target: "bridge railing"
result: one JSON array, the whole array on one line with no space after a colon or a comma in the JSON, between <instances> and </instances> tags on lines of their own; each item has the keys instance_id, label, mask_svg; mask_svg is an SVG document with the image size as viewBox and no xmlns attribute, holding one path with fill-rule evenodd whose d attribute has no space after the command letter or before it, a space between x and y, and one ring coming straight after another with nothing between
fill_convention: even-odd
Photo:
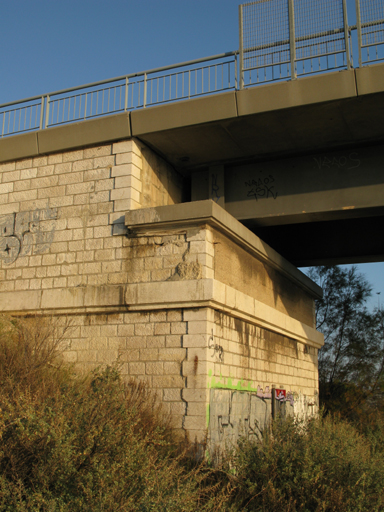
<instances>
[{"instance_id":1,"label":"bridge railing","mask_svg":"<svg viewBox=\"0 0 384 512\"><path fill-rule=\"evenodd\" d=\"M230 52L210 57L127 75L78 87L70 88L6 104L0 105L0 137L41 129L126 111L199 96L237 88L237 52Z\"/></svg>"},{"instance_id":2,"label":"bridge railing","mask_svg":"<svg viewBox=\"0 0 384 512\"><path fill-rule=\"evenodd\" d=\"M384 7L383 0L360 0L356 2L356 25L358 37L359 59L359 65L369 64L383 59L384 35Z\"/></svg>"},{"instance_id":3,"label":"bridge railing","mask_svg":"<svg viewBox=\"0 0 384 512\"><path fill-rule=\"evenodd\" d=\"M348 25L347 8L347 0L258 0L239 6L240 48L239 52L240 88L281 79L293 79L303 75L353 67L353 51L358 50L360 66L384 60L384 0L356 0L356 25Z\"/></svg>"},{"instance_id":4,"label":"bridge railing","mask_svg":"<svg viewBox=\"0 0 384 512\"><path fill-rule=\"evenodd\" d=\"M239 6L240 50L109 79L0 105L0 138L16 134L70 123L121 112L269 82L275 80L294 79L302 75L353 67L352 49L358 47L360 67L384 59L384 0L356 0L356 25L348 26L346 0L259 0Z\"/></svg>"}]
</instances>

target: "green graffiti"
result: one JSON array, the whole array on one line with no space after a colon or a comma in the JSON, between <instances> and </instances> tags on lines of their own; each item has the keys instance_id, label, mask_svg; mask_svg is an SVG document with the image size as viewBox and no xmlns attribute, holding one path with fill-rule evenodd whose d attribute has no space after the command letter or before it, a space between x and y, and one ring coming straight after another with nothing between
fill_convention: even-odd
<instances>
[{"instance_id":1,"label":"green graffiti","mask_svg":"<svg viewBox=\"0 0 384 512\"><path fill-rule=\"evenodd\" d=\"M258 388L252 387L252 383L250 382L247 383L243 381L243 379L239 380L236 384L231 377L225 378L221 375L218 380L213 376L212 378L212 370L210 369L207 375L211 378L208 381L208 387L214 389L226 389L243 391L254 392L258 393Z\"/></svg>"},{"instance_id":2,"label":"green graffiti","mask_svg":"<svg viewBox=\"0 0 384 512\"><path fill-rule=\"evenodd\" d=\"M209 427L210 419L210 404L207 404L206 413L206 422L207 428Z\"/></svg>"}]
</instances>

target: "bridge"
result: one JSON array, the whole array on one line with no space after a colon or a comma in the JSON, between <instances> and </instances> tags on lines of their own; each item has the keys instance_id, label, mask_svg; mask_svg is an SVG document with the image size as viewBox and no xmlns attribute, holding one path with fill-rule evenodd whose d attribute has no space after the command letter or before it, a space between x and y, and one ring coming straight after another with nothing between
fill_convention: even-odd
<instances>
[{"instance_id":1,"label":"bridge","mask_svg":"<svg viewBox=\"0 0 384 512\"><path fill-rule=\"evenodd\" d=\"M183 200L212 199L297 266L324 264L382 261L384 254L384 240L376 234L384 228L383 160L384 65L376 62L383 58L383 20L380 16L380 6L364 1L358 4L357 26L348 27L346 17L346 3L341 1L333 4L333 12L312 12L319 20L316 27L292 28L292 21L305 14L305 6L289 0L266 14L263 1L240 6L240 51L130 75L44 95L0 106L0 161L37 155L112 140L135 137L145 143L184 176ZM268 40L258 34L256 18L262 15L271 32ZM358 38L359 68L352 69L353 30ZM273 22L279 12L280 33L273 32ZM249 25L252 21L256 29L251 35ZM313 11L317 8L309 2L307 8Z\"/></svg>"},{"instance_id":2,"label":"bridge","mask_svg":"<svg viewBox=\"0 0 384 512\"><path fill-rule=\"evenodd\" d=\"M383 261L384 193L384 63L384 14L371 20L369 6L377 3L360 0L356 27L346 25L345 0L322 1L337 9L338 16L323 9L314 18L322 20L316 31L299 29L298 16L307 5L299 0L271 0L247 4L240 9L240 51L64 90L0 106L0 308L12 314L69 316L76 328L69 341L68 359L86 368L120 358L125 373L142 378L161 391L162 400L178 419L178 427L203 440L208 420L210 440L217 444L264 420L276 408L310 416L317 404L317 351L322 345L322 335L315 330L314 301L322 291L295 267L303 264ZM250 17L258 17L260 8L282 5L283 33L269 32L273 38L265 43L245 38ZM351 32L356 31L360 67L353 67Z\"/></svg>"},{"instance_id":3,"label":"bridge","mask_svg":"<svg viewBox=\"0 0 384 512\"><path fill-rule=\"evenodd\" d=\"M48 154L57 151L132 137L139 139L160 155L184 177L184 197L188 200L214 199L230 213L297 266L320 264L382 261L384 254L384 239L378 235L384 227L384 123L384 64L377 64L373 66L324 74L197 98L36 131L0 140L0 161Z\"/></svg>"}]
</instances>

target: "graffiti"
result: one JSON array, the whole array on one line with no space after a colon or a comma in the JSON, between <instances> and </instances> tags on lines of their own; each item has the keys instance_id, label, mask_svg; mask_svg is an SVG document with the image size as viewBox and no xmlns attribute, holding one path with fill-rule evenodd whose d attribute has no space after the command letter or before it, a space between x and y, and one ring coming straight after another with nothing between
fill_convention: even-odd
<instances>
[{"instance_id":1,"label":"graffiti","mask_svg":"<svg viewBox=\"0 0 384 512\"><path fill-rule=\"evenodd\" d=\"M274 199L276 199L278 195L274 185L275 179L270 173L268 176L250 180L245 182L245 186L249 188L247 193L247 197L252 197L257 200L261 198L265 198L266 199L271 197Z\"/></svg>"},{"instance_id":2,"label":"graffiti","mask_svg":"<svg viewBox=\"0 0 384 512\"><path fill-rule=\"evenodd\" d=\"M272 397L272 393L269 386L266 386L265 391L263 391L263 387L262 389L258 384L256 394L258 398L262 398L262 399L266 398L267 399L271 399Z\"/></svg>"},{"instance_id":3,"label":"graffiti","mask_svg":"<svg viewBox=\"0 0 384 512\"><path fill-rule=\"evenodd\" d=\"M25 256L32 253L32 247L34 254L40 254L46 252L52 243L54 235L57 216L57 208L49 209L42 210L36 210L32 212L24 212L8 214L0 217L0 259L6 264L10 264L16 261L18 257Z\"/></svg>"},{"instance_id":4,"label":"graffiti","mask_svg":"<svg viewBox=\"0 0 384 512\"><path fill-rule=\"evenodd\" d=\"M275 399L279 401L284 402L286 401L286 390L282 389L275 389Z\"/></svg>"},{"instance_id":5,"label":"graffiti","mask_svg":"<svg viewBox=\"0 0 384 512\"><path fill-rule=\"evenodd\" d=\"M241 391L255 393L258 398L263 399L272 399L272 391L270 386L266 386L264 390L260 385L253 387L251 382L246 383L241 379L237 381L237 383L234 382L231 377L224 378L221 374L217 381L216 377L212 376L212 370L209 370L208 375L210 379L208 382L208 387L212 389L221 389ZM274 393L279 392L279 393L280 398L277 398L276 393L274 397L280 401L288 401L293 407L294 401L294 393L291 391L287 391L279 389L276 389ZM285 393L284 399L280 394L281 392Z\"/></svg>"},{"instance_id":6,"label":"graffiti","mask_svg":"<svg viewBox=\"0 0 384 512\"><path fill-rule=\"evenodd\" d=\"M222 346L214 343L213 329L212 328L211 335L209 338L209 342L211 342L208 347L208 348L212 350L211 358L215 358L217 363L218 362L223 363L224 361L224 350Z\"/></svg>"},{"instance_id":7,"label":"graffiti","mask_svg":"<svg viewBox=\"0 0 384 512\"><path fill-rule=\"evenodd\" d=\"M212 178L211 195L212 200L214 200L217 204L220 199L219 192L220 188L217 182L217 174L212 174Z\"/></svg>"},{"instance_id":8,"label":"graffiti","mask_svg":"<svg viewBox=\"0 0 384 512\"><path fill-rule=\"evenodd\" d=\"M319 156L313 157L314 161L316 162L316 166L313 168L320 170L326 168L330 169L331 168L345 168L349 170L354 169L359 167L361 163L361 160L357 158L359 153L353 152L347 155L327 157L328 156Z\"/></svg>"}]
</instances>

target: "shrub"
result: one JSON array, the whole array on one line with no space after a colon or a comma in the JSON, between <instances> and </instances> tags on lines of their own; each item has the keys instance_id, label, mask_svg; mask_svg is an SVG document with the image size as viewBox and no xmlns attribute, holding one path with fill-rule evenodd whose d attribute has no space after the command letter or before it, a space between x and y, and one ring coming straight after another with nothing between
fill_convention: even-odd
<instances>
[{"instance_id":1,"label":"shrub","mask_svg":"<svg viewBox=\"0 0 384 512\"><path fill-rule=\"evenodd\" d=\"M183 456L172 441L172 430L161 420L160 411L151 395L142 384L122 382L117 368L109 367L96 370L86 377L76 377L73 371L61 362L58 347L62 341L63 328L49 321L35 319L14 321L2 319L0 340L0 407L0 510L5 511L141 511L175 511L219 510L226 497L216 482L209 482L211 471L204 466L190 465L189 471L183 467Z\"/></svg>"},{"instance_id":2,"label":"shrub","mask_svg":"<svg viewBox=\"0 0 384 512\"><path fill-rule=\"evenodd\" d=\"M235 455L238 489L236 502L240 510L274 512L283 510L288 512L301 511L373 511L384 510L384 463L381 450L373 450L373 445L352 426L340 420L335 421L329 416L325 418L317 418L305 424L289 419L283 423L274 423L270 432L265 432L261 442L242 440Z\"/></svg>"}]
</instances>

